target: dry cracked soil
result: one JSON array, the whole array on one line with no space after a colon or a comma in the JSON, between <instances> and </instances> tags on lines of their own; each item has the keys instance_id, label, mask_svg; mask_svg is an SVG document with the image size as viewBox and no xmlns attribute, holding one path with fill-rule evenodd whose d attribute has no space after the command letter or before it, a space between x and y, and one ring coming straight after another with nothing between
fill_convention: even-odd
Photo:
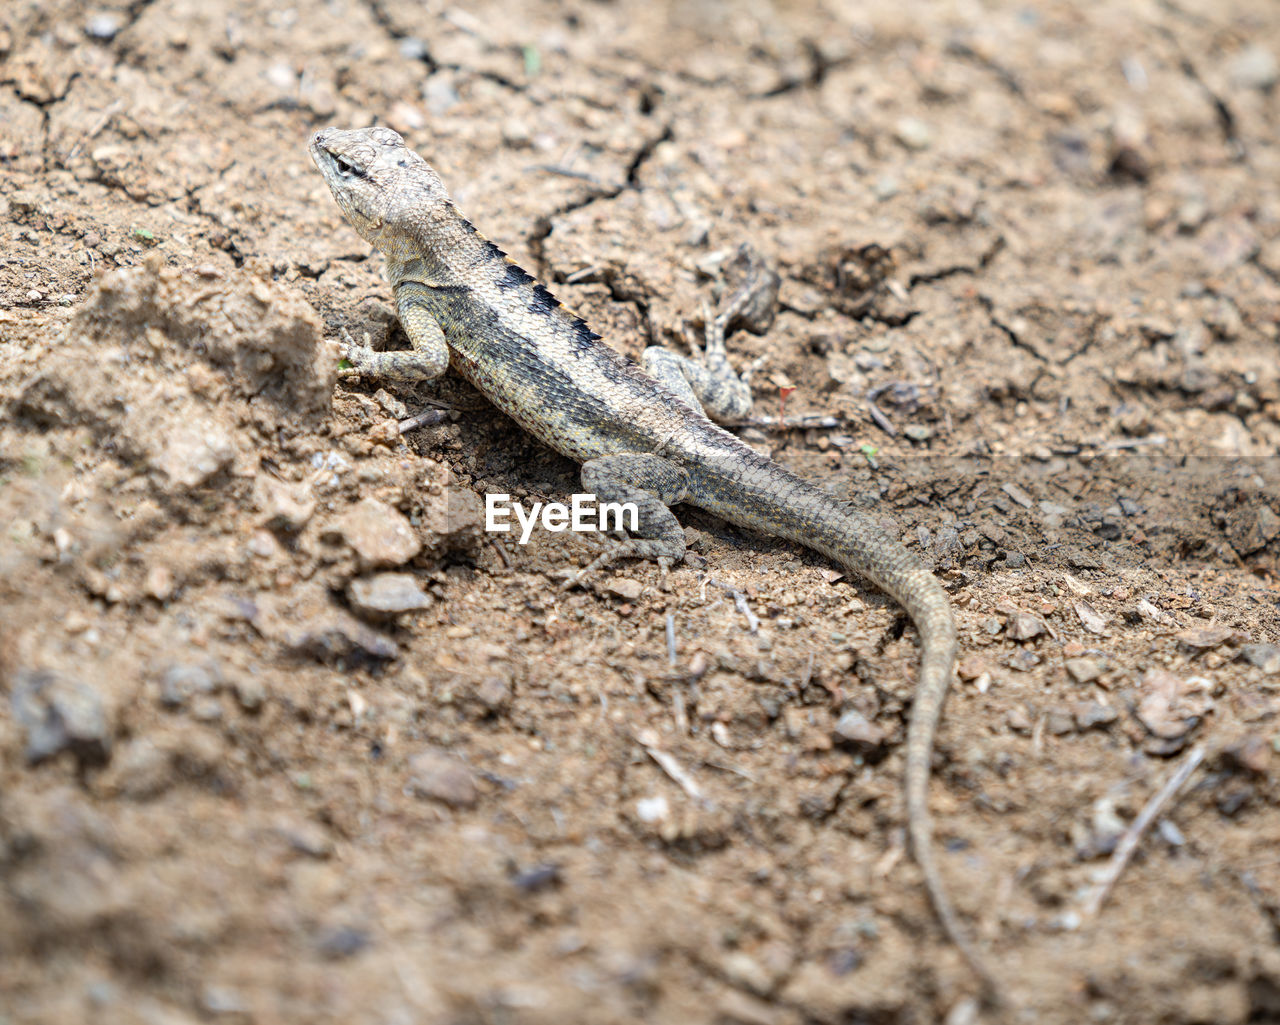
<instances>
[{"instance_id":1,"label":"dry cracked soil","mask_svg":"<svg viewBox=\"0 0 1280 1025\"><path fill-rule=\"evenodd\" d=\"M738 2L475 3L7 0L0 21L0 1023L342 1022L347 1023L1229 1023L1280 1022L1280 7L1269 0ZM316 128L389 123L434 164L469 217L624 353L695 342L737 246L748 241L780 270L779 315L768 333L732 336L734 359L759 362L748 442L879 519L939 573L960 617L961 659L937 745L931 798L943 871L966 924L999 970L1009 1004L992 1011L939 929L904 841L900 781L917 652L914 630L891 601L804 551L681 509L691 555L668 574L631 562L564 593L559 579L593 555L588 540L539 530L526 547L483 530L484 495L551 501L577 490L576 469L490 411L454 408L438 424L401 432L422 399L337 377L345 341L403 346L379 262L342 219L305 151ZM1181 768L1190 775L1156 810L1105 900L1098 889L1141 812Z\"/></svg>"}]
</instances>

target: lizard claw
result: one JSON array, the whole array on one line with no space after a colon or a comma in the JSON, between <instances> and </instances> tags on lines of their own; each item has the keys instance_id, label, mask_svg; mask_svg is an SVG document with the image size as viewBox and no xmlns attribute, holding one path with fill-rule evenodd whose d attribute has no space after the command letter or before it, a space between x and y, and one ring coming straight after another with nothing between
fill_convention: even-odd
<instances>
[{"instance_id":1,"label":"lizard claw","mask_svg":"<svg viewBox=\"0 0 1280 1025\"><path fill-rule=\"evenodd\" d=\"M342 360L347 366L340 366L338 373L340 377L357 377L368 373L375 351L372 347L372 340L368 332L364 333L363 344L356 343L345 329L342 333L343 343Z\"/></svg>"}]
</instances>

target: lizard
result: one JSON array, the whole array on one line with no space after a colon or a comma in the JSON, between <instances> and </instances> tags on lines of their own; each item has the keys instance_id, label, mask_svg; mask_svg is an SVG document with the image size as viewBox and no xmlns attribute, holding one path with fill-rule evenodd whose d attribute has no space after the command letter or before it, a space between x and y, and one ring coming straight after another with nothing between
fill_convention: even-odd
<instances>
[{"instance_id":1,"label":"lizard","mask_svg":"<svg viewBox=\"0 0 1280 1025\"><path fill-rule=\"evenodd\" d=\"M614 349L473 226L453 203L438 173L392 129L379 126L352 130L326 128L313 134L309 152L346 219L364 240L382 253L399 320L412 349L377 352L367 345L348 344L343 374L406 384L445 383L450 368L535 438L580 463L582 487L604 501L635 503L639 513L637 528L591 563L580 575L623 557L649 559L665 570L685 555L685 535L670 507L689 503L736 525L802 544L871 582L903 606L917 628L922 652L907 729L904 782L907 833L930 900L944 932L976 974L987 998L998 998L995 975L959 920L934 855L928 791L934 740L954 666L958 638L951 600L934 575L874 521L757 452L720 425L744 417L753 403L750 386L729 364L724 337L735 318L760 314L763 276L751 273L714 319L709 317L701 356L685 356L660 346L647 346L638 364Z\"/></svg>"}]
</instances>

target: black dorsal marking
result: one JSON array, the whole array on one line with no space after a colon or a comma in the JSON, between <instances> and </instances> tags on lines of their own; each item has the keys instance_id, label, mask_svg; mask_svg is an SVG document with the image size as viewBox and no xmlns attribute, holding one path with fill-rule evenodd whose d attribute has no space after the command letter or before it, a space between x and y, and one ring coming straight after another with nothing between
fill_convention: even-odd
<instances>
[{"instance_id":1,"label":"black dorsal marking","mask_svg":"<svg viewBox=\"0 0 1280 1025\"><path fill-rule=\"evenodd\" d=\"M510 289L517 288L534 281L534 277L514 262L507 261L504 274L498 280L499 288Z\"/></svg>"},{"instance_id":2,"label":"black dorsal marking","mask_svg":"<svg viewBox=\"0 0 1280 1025\"><path fill-rule=\"evenodd\" d=\"M529 312L550 316L560 307L560 303L545 286L540 283L535 283L532 289L533 300L529 304Z\"/></svg>"},{"instance_id":3,"label":"black dorsal marking","mask_svg":"<svg viewBox=\"0 0 1280 1025\"><path fill-rule=\"evenodd\" d=\"M450 211L454 214L461 223L465 232L469 234L478 234L478 229L466 218L461 213L453 203L449 201L448 206Z\"/></svg>"},{"instance_id":4,"label":"black dorsal marking","mask_svg":"<svg viewBox=\"0 0 1280 1025\"><path fill-rule=\"evenodd\" d=\"M575 317L573 326L574 334L573 348L575 355L580 356L594 344L601 340L602 336L593 331L585 321Z\"/></svg>"}]
</instances>

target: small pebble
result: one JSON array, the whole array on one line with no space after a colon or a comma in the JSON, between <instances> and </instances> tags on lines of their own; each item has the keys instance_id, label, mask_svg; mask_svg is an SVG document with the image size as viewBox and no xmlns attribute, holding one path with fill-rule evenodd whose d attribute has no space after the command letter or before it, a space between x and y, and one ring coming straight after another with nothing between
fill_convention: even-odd
<instances>
[{"instance_id":1,"label":"small pebble","mask_svg":"<svg viewBox=\"0 0 1280 1025\"><path fill-rule=\"evenodd\" d=\"M443 750L430 748L411 757L408 764L409 776L408 784L410 791L419 796L436 799L453 808L471 807L477 803L479 794L474 774L466 765Z\"/></svg>"},{"instance_id":2,"label":"small pebble","mask_svg":"<svg viewBox=\"0 0 1280 1025\"><path fill-rule=\"evenodd\" d=\"M897 194L901 188L900 182L891 175L883 175L877 179L872 188L873 194L877 199L883 201L891 198Z\"/></svg>"},{"instance_id":3,"label":"small pebble","mask_svg":"<svg viewBox=\"0 0 1280 1025\"><path fill-rule=\"evenodd\" d=\"M51 671L19 669L14 675L10 700L14 720L26 733L25 756L28 764L35 765L66 750L73 751L80 764L101 764L109 760L111 740L102 698L95 689L80 681Z\"/></svg>"},{"instance_id":4,"label":"small pebble","mask_svg":"<svg viewBox=\"0 0 1280 1025\"><path fill-rule=\"evenodd\" d=\"M446 113L461 102L460 97L452 80L445 75L437 73L429 78L423 88L423 98L432 116L439 116Z\"/></svg>"},{"instance_id":5,"label":"small pebble","mask_svg":"<svg viewBox=\"0 0 1280 1025\"><path fill-rule=\"evenodd\" d=\"M271 558L281 551L280 545L269 531L261 528L252 534L247 545L249 553L259 558Z\"/></svg>"},{"instance_id":6,"label":"small pebble","mask_svg":"<svg viewBox=\"0 0 1280 1025\"><path fill-rule=\"evenodd\" d=\"M413 36L407 36L399 40L398 49L401 57L410 61L427 59L428 49L426 44L421 38Z\"/></svg>"},{"instance_id":7,"label":"small pebble","mask_svg":"<svg viewBox=\"0 0 1280 1025\"><path fill-rule=\"evenodd\" d=\"M1072 707L1072 715L1078 727L1082 730L1109 725L1117 720L1118 714L1115 708L1093 701L1075 703Z\"/></svg>"},{"instance_id":8,"label":"small pebble","mask_svg":"<svg viewBox=\"0 0 1280 1025\"><path fill-rule=\"evenodd\" d=\"M94 13L88 19L85 26L86 34L92 38L102 42L111 42L124 26L124 19L120 12L114 11Z\"/></svg>"},{"instance_id":9,"label":"small pebble","mask_svg":"<svg viewBox=\"0 0 1280 1025\"><path fill-rule=\"evenodd\" d=\"M286 820L276 824L276 830L281 837L287 841L291 848L299 853L321 860L329 858L333 852L333 843L326 829L317 823L309 821L292 821Z\"/></svg>"},{"instance_id":10,"label":"small pebble","mask_svg":"<svg viewBox=\"0 0 1280 1025\"><path fill-rule=\"evenodd\" d=\"M244 1014L248 1012L249 1008L237 990L230 987L207 984L201 994L200 1003L203 1010L212 1015L223 1015Z\"/></svg>"},{"instance_id":11,"label":"small pebble","mask_svg":"<svg viewBox=\"0 0 1280 1025\"><path fill-rule=\"evenodd\" d=\"M1256 45L1245 48L1231 60L1228 71L1232 84L1239 88L1248 88L1264 91L1272 90L1280 79L1280 67L1274 54L1269 49Z\"/></svg>"},{"instance_id":12,"label":"small pebble","mask_svg":"<svg viewBox=\"0 0 1280 1025\"><path fill-rule=\"evenodd\" d=\"M363 564L370 567L402 565L418 554L422 545L411 524L398 510L372 497L366 497L339 516L326 533L340 535L360 558Z\"/></svg>"},{"instance_id":13,"label":"small pebble","mask_svg":"<svg viewBox=\"0 0 1280 1025\"><path fill-rule=\"evenodd\" d=\"M217 697L209 695L199 697L192 701L190 711L191 717L197 721L209 723L216 722L222 719L224 712L222 705Z\"/></svg>"},{"instance_id":14,"label":"small pebble","mask_svg":"<svg viewBox=\"0 0 1280 1025\"><path fill-rule=\"evenodd\" d=\"M215 692L222 682L220 671L215 663L173 663L164 670L161 680L160 702L167 708L180 708L196 695L209 695Z\"/></svg>"},{"instance_id":15,"label":"small pebble","mask_svg":"<svg viewBox=\"0 0 1280 1025\"><path fill-rule=\"evenodd\" d=\"M251 712L258 710L266 702L266 689L261 680L253 676L247 676L235 681L233 687L237 701L243 710Z\"/></svg>"},{"instance_id":16,"label":"small pebble","mask_svg":"<svg viewBox=\"0 0 1280 1025\"><path fill-rule=\"evenodd\" d=\"M1024 612L1019 612L1010 617L1006 629L1007 636L1014 640L1020 641L1033 639L1045 632L1044 624L1038 617Z\"/></svg>"},{"instance_id":17,"label":"small pebble","mask_svg":"<svg viewBox=\"0 0 1280 1025\"><path fill-rule=\"evenodd\" d=\"M636 814L640 821L649 824L659 822L668 818L670 814L669 804L665 796L659 795L654 797L640 799L636 801Z\"/></svg>"},{"instance_id":18,"label":"small pebble","mask_svg":"<svg viewBox=\"0 0 1280 1025\"><path fill-rule=\"evenodd\" d=\"M547 863L538 865L518 873L513 877L512 881L516 888L526 893L533 893L560 885L563 880L562 872L560 866L554 863Z\"/></svg>"},{"instance_id":19,"label":"small pebble","mask_svg":"<svg viewBox=\"0 0 1280 1025\"><path fill-rule=\"evenodd\" d=\"M885 731L855 710L847 710L840 718L835 727L835 732L839 738L866 749L879 749L886 741Z\"/></svg>"},{"instance_id":20,"label":"small pebble","mask_svg":"<svg viewBox=\"0 0 1280 1025\"><path fill-rule=\"evenodd\" d=\"M1280 674L1280 646L1262 643L1244 645L1241 650L1241 655L1246 662L1262 671L1265 675L1275 675Z\"/></svg>"},{"instance_id":21,"label":"small pebble","mask_svg":"<svg viewBox=\"0 0 1280 1025\"><path fill-rule=\"evenodd\" d=\"M1270 766L1271 758L1271 749L1263 737L1257 734L1249 734L1227 747L1224 753L1247 771L1259 776L1265 776Z\"/></svg>"},{"instance_id":22,"label":"small pebble","mask_svg":"<svg viewBox=\"0 0 1280 1025\"><path fill-rule=\"evenodd\" d=\"M361 952L370 946L369 935L363 930L346 926L324 929L317 938L316 947L321 956L333 960L349 958Z\"/></svg>"},{"instance_id":23,"label":"small pebble","mask_svg":"<svg viewBox=\"0 0 1280 1025\"><path fill-rule=\"evenodd\" d=\"M358 613L374 619L385 619L404 612L426 609L432 604L433 598L422 590L413 574L387 572L363 578L355 578L348 583L347 594L352 609Z\"/></svg>"},{"instance_id":24,"label":"small pebble","mask_svg":"<svg viewBox=\"0 0 1280 1025\"><path fill-rule=\"evenodd\" d=\"M1219 812L1227 817L1233 817L1249 803L1255 792L1253 785L1245 784L1240 786L1230 787L1218 795L1216 802Z\"/></svg>"},{"instance_id":25,"label":"small pebble","mask_svg":"<svg viewBox=\"0 0 1280 1025\"><path fill-rule=\"evenodd\" d=\"M1065 712L1055 710L1048 713L1046 721L1046 729L1051 735L1060 736L1068 734L1074 731L1075 725L1073 718Z\"/></svg>"},{"instance_id":26,"label":"small pebble","mask_svg":"<svg viewBox=\"0 0 1280 1025\"><path fill-rule=\"evenodd\" d=\"M894 133L899 142L909 149L919 151L929 148L933 141L933 131L927 123L917 118L911 117L904 117L898 121L895 126Z\"/></svg>"},{"instance_id":27,"label":"small pebble","mask_svg":"<svg viewBox=\"0 0 1280 1025\"><path fill-rule=\"evenodd\" d=\"M1068 674L1075 683L1080 684L1088 683L1098 679L1102 674L1105 668L1102 662L1095 659L1081 657L1065 659L1064 666Z\"/></svg>"},{"instance_id":28,"label":"small pebble","mask_svg":"<svg viewBox=\"0 0 1280 1025\"><path fill-rule=\"evenodd\" d=\"M282 92L292 91L297 85L298 77L292 67L282 62L277 62L269 67L265 74L266 79L275 87Z\"/></svg>"},{"instance_id":29,"label":"small pebble","mask_svg":"<svg viewBox=\"0 0 1280 1025\"><path fill-rule=\"evenodd\" d=\"M1233 628L1220 624L1210 624L1208 625L1192 627L1179 632L1176 636L1179 642L1190 648L1197 650L1208 650L1214 648L1232 638L1236 632Z\"/></svg>"},{"instance_id":30,"label":"small pebble","mask_svg":"<svg viewBox=\"0 0 1280 1025\"><path fill-rule=\"evenodd\" d=\"M639 581L629 578L616 578L608 581L604 588L608 594L626 601L634 601L639 598L644 587Z\"/></svg>"},{"instance_id":31,"label":"small pebble","mask_svg":"<svg viewBox=\"0 0 1280 1025\"><path fill-rule=\"evenodd\" d=\"M474 691L474 697L489 712L496 712L508 704L511 698L511 688L509 683L500 676L488 676L481 681Z\"/></svg>"},{"instance_id":32,"label":"small pebble","mask_svg":"<svg viewBox=\"0 0 1280 1025\"><path fill-rule=\"evenodd\" d=\"M1018 705L1008 710L1005 717L1006 725L1015 732L1022 733L1031 733L1033 726L1032 721L1026 710Z\"/></svg>"}]
</instances>

